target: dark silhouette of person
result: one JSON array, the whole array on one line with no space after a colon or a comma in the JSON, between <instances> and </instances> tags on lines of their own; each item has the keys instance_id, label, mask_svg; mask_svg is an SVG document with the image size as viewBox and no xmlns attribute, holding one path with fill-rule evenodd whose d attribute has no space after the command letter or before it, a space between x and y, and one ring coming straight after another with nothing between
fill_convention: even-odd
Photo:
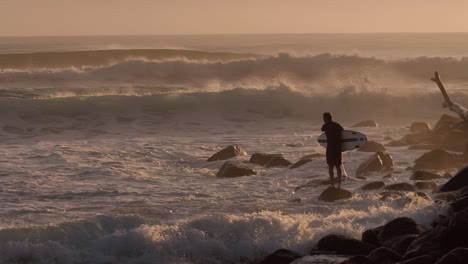
<instances>
[{"instance_id":1,"label":"dark silhouette of person","mask_svg":"<svg viewBox=\"0 0 468 264\"><path fill-rule=\"evenodd\" d=\"M322 127L321 130L325 132L327 139L326 158L329 169L329 174L331 182L332 187L335 187L334 172L334 167L336 167L337 173L337 187L339 188L341 187L341 183L342 169L341 171L342 157L341 143L343 127L338 123L333 121L332 114L326 111L323 115L323 119L325 123Z\"/></svg>"}]
</instances>

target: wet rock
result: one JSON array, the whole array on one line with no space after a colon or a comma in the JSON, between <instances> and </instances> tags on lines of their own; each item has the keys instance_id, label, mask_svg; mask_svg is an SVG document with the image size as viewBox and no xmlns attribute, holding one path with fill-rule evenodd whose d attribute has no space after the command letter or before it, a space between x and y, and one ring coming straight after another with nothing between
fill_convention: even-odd
<instances>
[{"instance_id":1,"label":"wet rock","mask_svg":"<svg viewBox=\"0 0 468 264\"><path fill-rule=\"evenodd\" d=\"M363 232L362 235L361 240L364 242L375 245L376 246L380 246L381 244L381 243L378 238L379 234L383 228L383 226L380 226L375 228L369 229Z\"/></svg>"},{"instance_id":2,"label":"wet rock","mask_svg":"<svg viewBox=\"0 0 468 264\"><path fill-rule=\"evenodd\" d=\"M381 197L380 200L384 200L383 201L391 199L397 199L405 196L405 194L401 192L395 191L385 191L381 193L380 192Z\"/></svg>"},{"instance_id":3,"label":"wet rock","mask_svg":"<svg viewBox=\"0 0 468 264\"><path fill-rule=\"evenodd\" d=\"M317 249L321 250L334 252L335 254L342 255L366 255L373 251L376 247L375 246L356 239L343 236L339 235L327 235L319 240L317 244Z\"/></svg>"},{"instance_id":4,"label":"wet rock","mask_svg":"<svg viewBox=\"0 0 468 264\"><path fill-rule=\"evenodd\" d=\"M312 159L302 159L298 161L291 166L290 169L294 169L302 166L312 161Z\"/></svg>"},{"instance_id":5,"label":"wet rock","mask_svg":"<svg viewBox=\"0 0 468 264\"><path fill-rule=\"evenodd\" d=\"M385 184L383 181L374 181L376 182L372 182L365 185L360 188L363 190L371 190L378 189L386 185Z\"/></svg>"},{"instance_id":6,"label":"wet rock","mask_svg":"<svg viewBox=\"0 0 468 264\"><path fill-rule=\"evenodd\" d=\"M390 173L387 174L382 177L385 178L391 178L392 176L392 174Z\"/></svg>"},{"instance_id":7,"label":"wet rock","mask_svg":"<svg viewBox=\"0 0 468 264\"><path fill-rule=\"evenodd\" d=\"M229 162L225 162L218 172L216 177L224 178L239 177L244 176L255 175L258 173L253 169L252 169L243 163L238 162L228 161Z\"/></svg>"},{"instance_id":8,"label":"wet rock","mask_svg":"<svg viewBox=\"0 0 468 264\"><path fill-rule=\"evenodd\" d=\"M209 162L214 161L220 160L224 160L237 156L243 156L248 154L245 151L245 150L238 146L229 146L211 156L207 161Z\"/></svg>"},{"instance_id":9,"label":"wet rock","mask_svg":"<svg viewBox=\"0 0 468 264\"><path fill-rule=\"evenodd\" d=\"M410 178L410 180L425 181L437 179L439 179L442 177L438 174L426 171L415 171Z\"/></svg>"},{"instance_id":10,"label":"wet rock","mask_svg":"<svg viewBox=\"0 0 468 264\"><path fill-rule=\"evenodd\" d=\"M455 191L463 188L467 186L468 186L468 166L466 166L454 175L448 182L443 185L440 189L441 192L446 192Z\"/></svg>"},{"instance_id":11,"label":"wet rock","mask_svg":"<svg viewBox=\"0 0 468 264\"><path fill-rule=\"evenodd\" d=\"M421 190L433 190L437 188L437 184L435 182L427 181L422 181L420 182L416 182L415 185L416 189Z\"/></svg>"},{"instance_id":12,"label":"wet rock","mask_svg":"<svg viewBox=\"0 0 468 264\"><path fill-rule=\"evenodd\" d=\"M468 197L464 197L460 198L457 198L454 202L450 203L450 205L453 211L458 212L464 210L468 207Z\"/></svg>"},{"instance_id":13,"label":"wet rock","mask_svg":"<svg viewBox=\"0 0 468 264\"><path fill-rule=\"evenodd\" d=\"M371 252L367 257L374 263L385 264L393 264L398 262L402 259L402 255L386 247L380 247Z\"/></svg>"},{"instance_id":14,"label":"wet rock","mask_svg":"<svg viewBox=\"0 0 468 264\"><path fill-rule=\"evenodd\" d=\"M365 120L367 121L363 121L356 124L351 127L378 127L378 125L375 121L371 120Z\"/></svg>"},{"instance_id":15,"label":"wet rock","mask_svg":"<svg viewBox=\"0 0 468 264\"><path fill-rule=\"evenodd\" d=\"M434 127L433 132L436 133L442 133L447 131L454 126L462 122L463 120L459 118L444 114L441 117Z\"/></svg>"},{"instance_id":16,"label":"wet rock","mask_svg":"<svg viewBox=\"0 0 468 264\"><path fill-rule=\"evenodd\" d=\"M287 167L291 165L292 163L284 158L285 157L279 156L273 156L265 166L266 167Z\"/></svg>"},{"instance_id":17,"label":"wet rock","mask_svg":"<svg viewBox=\"0 0 468 264\"><path fill-rule=\"evenodd\" d=\"M405 254L409 246L418 236L417 234L406 234L408 235L404 235L393 237L387 240L383 245L385 247L391 249L401 255Z\"/></svg>"},{"instance_id":18,"label":"wet rock","mask_svg":"<svg viewBox=\"0 0 468 264\"><path fill-rule=\"evenodd\" d=\"M250 163L257 164L263 166L267 165L270 161L271 160L276 157L280 157L284 158L285 157L281 154L270 154L260 153L256 153L252 155L249 161Z\"/></svg>"},{"instance_id":19,"label":"wet rock","mask_svg":"<svg viewBox=\"0 0 468 264\"><path fill-rule=\"evenodd\" d=\"M300 160L309 159L317 158L321 158L326 157L326 155L322 153L315 153L311 154L301 157Z\"/></svg>"},{"instance_id":20,"label":"wet rock","mask_svg":"<svg viewBox=\"0 0 468 264\"><path fill-rule=\"evenodd\" d=\"M410 127L410 131L413 133L417 133L426 134L431 132L431 128L429 124L425 122L413 122Z\"/></svg>"},{"instance_id":21,"label":"wet rock","mask_svg":"<svg viewBox=\"0 0 468 264\"><path fill-rule=\"evenodd\" d=\"M366 144L358 148L358 151L363 152L375 152L382 151L382 152L386 151L386 148L381 144L374 141L368 141Z\"/></svg>"},{"instance_id":22,"label":"wet rock","mask_svg":"<svg viewBox=\"0 0 468 264\"><path fill-rule=\"evenodd\" d=\"M379 172L383 171L392 170L394 165L393 158L388 153L384 152L378 152L372 156L366 161L361 164L360 165L357 169L356 171L356 175L359 176L365 175L374 172Z\"/></svg>"},{"instance_id":23,"label":"wet rock","mask_svg":"<svg viewBox=\"0 0 468 264\"><path fill-rule=\"evenodd\" d=\"M428 230L419 235L410 245L405 255L404 254L404 259L411 259L418 256L425 255L430 255L435 257L439 257L443 255L445 251L445 246L450 238L448 237L447 228L442 226L439 226Z\"/></svg>"},{"instance_id":24,"label":"wet rock","mask_svg":"<svg viewBox=\"0 0 468 264\"><path fill-rule=\"evenodd\" d=\"M458 212L453 215L451 219L447 228L447 235L449 238L444 245L450 250L459 247L468 247L468 240L467 236L468 232L468 214L465 210L461 212Z\"/></svg>"},{"instance_id":25,"label":"wet rock","mask_svg":"<svg viewBox=\"0 0 468 264\"><path fill-rule=\"evenodd\" d=\"M446 151L441 149L437 149L426 153L421 156L415 160L415 164L412 170L422 170L429 169L438 170L450 168L457 168L460 164L459 159L454 155Z\"/></svg>"},{"instance_id":26,"label":"wet rock","mask_svg":"<svg viewBox=\"0 0 468 264\"><path fill-rule=\"evenodd\" d=\"M266 258L261 261L260 264L288 264L292 262L297 259L301 258L302 256L298 253L285 249L279 249L266 257Z\"/></svg>"},{"instance_id":27,"label":"wet rock","mask_svg":"<svg viewBox=\"0 0 468 264\"><path fill-rule=\"evenodd\" d=\"M420 234L424 229L412 219L407 217L400 217L390 221L384 225L378 237L380 242L383 243L394 237L411 234L416 234L416 235Z\"/></svg>"},{"instance_id":28,"label":"wet rock","mask_svg":"<svg viewBox=\"0 0 468 264\"><path fill-rule=\"evenodd\" d=\"M433 264L438 260L434 257L429 255L421 255L423 256L419 256L397 263L400 264Z\"/></svg>"},{"instance_id":29,"label":"wet rock","mask_svg":"<svg viewBox=\"0 0 468 264\"><path fill-rule=\"evenodd\" d=\"M394 184L388 185L384 188L385 190L400 191L415 191L415 187L411 184L407 183L396 183Z\"/></svg>"},{"instance_id":30,"label":"wet rock","mask_svg":"<svg viewBox=\"0 0 468 264\"><path fill-rule=\"evenodd\" d=\"M331 186L326 189L320 194L319 199L320 200L328 202L332 202L338 200L348 199L352 197L352 193L350 191L343 189L339 189Z\"/></svg>"},{"instance_id":31,"label":"wet rock","mask_svg":"<svg viewBox=\"0 0 468 264\"><path fill-rule=\"evenodd\" d=\"M429 195L423 192L416 192L416 194L415 192L416 196L424 199L429 201L433 200L429 197Z\"/></svg>"},{"instance_id":32,"label":"wet rock","mask_svg":"<svg viewBox=\"0 0 468 264\"><path fill-rule=\"evenodd\" d=\"M375 264L375 263L371 261L368 257L364 256L354 256L340 263L341 264Z\"/></svg>"},{"instance_id":33,"label":"wet rock","mask_svg":"<svg viewBox=\"0 0 468 264\"><path fill-rule=\"evenodd\" d=\"M437 264L464 264L468 263L468 248L455 248L440 259L435 263Z\"/></svg>"}]
</instances>

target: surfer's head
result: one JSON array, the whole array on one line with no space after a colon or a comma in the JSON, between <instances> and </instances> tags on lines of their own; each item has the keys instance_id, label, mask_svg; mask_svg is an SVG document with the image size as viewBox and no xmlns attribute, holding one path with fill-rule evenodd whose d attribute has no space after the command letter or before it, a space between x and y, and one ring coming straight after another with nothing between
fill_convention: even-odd
<instances>
[{"instance_id":1,"label":"surfer's head","mask_svg":"<svg viewBox=\"0 0 468 264\"><path fill-rule=\"evenodd\" d=\"M332 120L332 114L328 112L324 112L326 113L323 113L323 119L325 123L331 122Z\"/></svg>"}]
</instances>

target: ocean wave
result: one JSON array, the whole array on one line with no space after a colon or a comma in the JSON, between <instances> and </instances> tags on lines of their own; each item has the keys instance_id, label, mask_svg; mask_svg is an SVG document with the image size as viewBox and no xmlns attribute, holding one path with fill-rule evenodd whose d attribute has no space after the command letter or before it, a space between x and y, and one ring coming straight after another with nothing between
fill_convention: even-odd
<instances>
[{"instance_id":1,"label":"ocean wave","mask_svg":"<svg viewBox=\"0 0 468 264\"><path fill-rule=\"evenodd\" d=\"M340 93L336 95L319 94L307 95L284 85L258 89L239 88L217 92L204 92L156 94L143 96L81 96L41 99L23 98L0 98L0 118L3 123L3 132L16 134L43 133L57 133L69 130L92 128L105 125L126 126L133 123L143 126L151 125L157 120L166 120L171 119L190 120L196 118L200 120L213 120L220 118L234 122L251 122L261 119L287 119L321 121L321 113L328 111L335 113L343 123L373 119L380 123L400 124L418 120L433 121L449 111L441 107L442 97L438 92L409 95L400 95L382 91L359 90L352 87L343 87ZM455 93L452 97L461 104L468 105L468 94Z\"/></svg>"},{"instance_id":2,"label":"ocean wave","mask_svg":"<svg viewBox=\"0 0 468 264\"><path fill-rule=\"evenodd\" d=\"M230 54L225 54L231 59L221 60L216 53L203 53L195 56L206 58L212 56L219 60L192 60L177 59L149 60L149 58L140 59L136 56L123 60L117 60L103 66L82 66L28 69L3 68L0 72L0 80L4 86L12 87L17 83L26 82L33 86L50 85L63 86L80 84L85 86L89 85L99 87L109 83L120 85L128 84L179 85L204 89L227 87L233 88L238 86L259 88L282 83L305 90L315 89L319 86L338 85L345 83L365 83L381 88L407 87L410 82L427 82L435 69L441 72L446 79L455 82L468 82L468 58L422 57L397 60L387 60L375 58L345 55L321 54L322 55L297 57L286 54L280 54L268 57L243 57Z\"/></svg>"}]
</instances>

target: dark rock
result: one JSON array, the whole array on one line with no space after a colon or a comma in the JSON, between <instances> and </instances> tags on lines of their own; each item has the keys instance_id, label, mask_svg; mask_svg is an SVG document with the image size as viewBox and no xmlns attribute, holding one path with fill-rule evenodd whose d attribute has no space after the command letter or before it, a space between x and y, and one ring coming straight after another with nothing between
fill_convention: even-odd
<instances>
[{"instance_id":1,"label":"dark rock","mask_svg":"<svg viewBox=\"0 0 468 264\"><path fill-rule=\"evenodd\" d=\"M437 188L437 184L434 182L423 181L421 182L416 182L415 185L416 189L421 190L433 190Z\"/></svg>"},{"instance_id":2,"label":"dark rock","mask_svg":"<svg viewBox=\"0 0 468 264\"><path fill-rule=\"evenodd\" d=\"M422 227L418 224L412 219L407 217L400 217L390 221L384 225L378 237L380 242L384 243L388 240L394 237L410 234L414 234L418 235L423 231Z\"/></svg>"},{"instance_id":3,"label":"dark rock","mask_svg":"<svg viewBox=\"0 0 468 264\"><path fill-rule=\"evenodd\" d=\"M207 161L209 162L214 161L220 160L224 160L237 156L243 156L248 154L245 151L245 150L238 146L229 146L211 156Z\"/></svg>"},{"instance_id":4,"label":"dark rock","mask_svg":"<svg viewBox=\"0 0 468 264\"><path fill-rule=\"evenodd\" d=\"M250 163L257 164L263 166L264 166L269 163L272 158L277 157L285 157L281 154L270 154L260 153L256 153L252 155L249 161Z\"/></svg>"},{"instance_id":5,"label":"dark rock","mask_svg":"<svg viewBox=\"0 0 468 264\"><path fill-rule=\"evenodd\" d=\"M391 178L392 176L392 174L390 173L387 174L382 177L385 178Z\"/></svg>"},{"instance_id":6,"label":"dark rock","mask_svg":"<svg viewBox=\"0 0 468 264\"><path fill-rule=\"evenodd\" d=\"M364 242L378 246L382 245L378 238L380 232L383 228L383 226L380 226L375 228L369 229L367 230L362 233L362 238L360 239Z\"/></svg>"},{"instance_id":7,"label":"dark rock","mask_svg":"<svg viewBox=\"0 0 468 264\"><path fill-rule=\"evenodd\" d=\"M378 189L386 185L385 184L383 181L374 181L376 182L372 182L365 185L360 188L363 190L371 190Z\"/></svg>"},{"instance_id":8,"label":"dark rock","mask_svg":"<svg viewBox=\"0 0 468 264\"><path fill-rule=\"evenodd\" d=\"M417 234L406 234L408 235L403 235L394 237L387 240L383 245L385 247L391 249L401 255L405 254L409 246L418 236Z\"/></svg>"},{"instance_id":9,"label":"dark rock","mask_svg":"<svg viewBox=\"0 0 468 264\"><path fill-rule=\"evenodd\" d=\"M421 255L423 256L419 256L397 263L400 264L436 264L434 263L438 260L432 256L428 255Z\"/></svg>"},{"instance_id":10,"label":"dark rock","mask_svg":"<svg viewBox=\"0 0 468 264\"><path fill-rule=\"evenodd\" d=\"M454 155L444 150L440 149L436 149L431 151L424 154L420 157L415 160L415 164L412 170L418 170L431 169L438 170L450 168L457 168L460 164L459 159Z\"/></svg>"},{"instance_id":11,"label":"dark rock","mask_svg":"<svg viewBox=\"0 0 468 264\"><path fill-rule=\"evenodd\" d=\"M246 165L242 163L238 162L228 161L229 162L225 162L218 172L217 177L225 178L238 177L244 176L255 175L257 174L257 172Z\"/></svg>"},{"instance_id":12,"label":"dark rock","mask_svg":"<svg viewBox=\"0 0 468 264\"><path fill-rule=\"evenodd\" d=\"M447 235L450 239L444 245L450 250L459 247L468 247L468 236L467 238L468 230L468 213L465 211L461 212L458 212L453 215L451 219L447 228Z\"/></svg>"},{"instance_id":13,"label":"dark rock","mask_svg":"<svg viewBox=\"0 0 468 264\"><path fill-rule=\"evenodd\" d=\"M365 120L367 121L363 121L356 124L351 127L378 127L378 125L375 121L371 120Z\"/></svg>"},{"instance_id":14,"label":"dark rock","mask_svg":"<svg viewBox=\"0 0 468 264\"><path fill-rule=\"evenodd\" d=\"M434 127L433 132L436 133L442 133L447 131L454 126L462 122L463 120L459 118L444 114L441 117Z\"/></svg>"},{"instance_id":15,"label":"dark rock","mask_svg":"<svg viewBox=\"0 0 468 264\"><path fill-rule=\"evenodd\" d=\"M386 151L386 148L381 144L374 141L368 141L366 144L358 148L358 151L363 152L375 152L382 151L382 152Z\"/></svg>"},{"instance_id":16,"label":"dark rock","mask_svg":"<svg viewBox=\"0 0 468 264\"><path fill-rule=\"evenodd\" d=\"M392 157L388 153L382 152L377 152L366 161L364 162L357 168L356 173L357 176L361 176L370 173L375 172L379 172L388 170L392 170L394 165Z\"/></svg>"},{"instance_id":17,"label":"dark rock","mask_svg":"<svg viewBox=\"0 0 468 264\"><path fill-rule=\"evenodd\" d=\"M326 189L320 194L319 199L320 200L328 202L332 202L338 200L348 199L352 197L352 193L349 191L341 188L339 189L331 186Z\"/></svg>"},{"instance_id":18,"label":"dark rock","mask_svg":"<svg viewBox=\"0 0 468 264\"><path fill-rule=\"evenodd\" d=\"M450 130L443 135L443 148L449 150L453 151L462 152L465 150L465 145L468 141L468 131L452 130Z\"/></svg>"},{"instance_id":19,"label":"dark rock","mask_svg":"<svg viewBox=\"0 0 468 264\"><path fill-rule=\"evenodd\" d=\"M442 177L438 174L426 171L415 171L410 178L410 180L425 181L436 179L440 179Z\"/></svg>"},{"instance_id":20,"label":"dark rock","mask_svg":"<svg viewBox=\"0 0 468 264\"><path fill-rule=\"evenodd\" d=\"M291 166L290 169L292 169L300 167L312 161L312 159L302 159L298 161Z\"/></svg>"},{"instance_id":21,"label":"dark rock","mask_svg":"<svg viewBox=\"0 0 468 264\"><path fill-rule=\"evenodd\" d=\"M368 258L369 257L364 256L354 256L340 263L341 264L377 264L373 262Z\"/></svg>"},{"instance_id":22,"label":"dark rock","mask_svg":"<svg viewBox=\"0 0 468 264\"><path fill-rule=\"evenodd\" d=\"M291 165L292 163L284 158L285 157L279 156L273 156L265 166L266 167L286 167Z\"/></svg>"},{"instance_id":23,"label":"dark rock","mask_svg":"<svg viewBox=\"0 0 468 264\"><path fill-rule=\"evenodd\" d=\"M415 191L415 187L411 184L407 183L396 183L394 184L388 185L383 189L387 190L402 191Z\"/></svg>"},{"instance_id":24,"label":"dark rock","mask_svg":"<svg viewBox=\"0 0 468 264\"><path fill-rule=\"evenodd\" d=\"M385 264L393 264L398 262L402 259L402 255L396 252L389 248L385 247L380 247L371 252L367 257L374 263Z\"/></svg>"},{"instance_id":25,"label":"dark rock","mask_svg":"<svg viewBox=\"0 0 468 264\"><path fill-rule=\"evenodd\" d=\"M467 186L468 186L468 166L466 166L454 175L448 182L443 185L440 189L441 192L446 192L455 191Z\"/></svg>"},{"instance_id":26,"label":"dark rock","mask_svg":"<svg viewBox=\"0 0 468 264\"><path fill-rule=\"evenodd\" d=\"M447 228L442 226L438 226L428 230L419 235L419 237L414 240L408 248L407 252L404 256L404 259L410 259L418 256L425 255L430 255L438 258L442 256L446 251L445 246L450 238L448 235Z\"/></svg>"},{"instance_id":27,"label":"dark rock","mask_svg":"<svg viewBox=\"0 0 468 264\"><path fill-rule=\"evenodd\" d=\"M429 124L425 122L413 122L410 127L410 131L413 133L419 133L426 134L431 132L431 128Z\"/></svg>"},{"instance_id":28,"label":"dark rock","mask_svg":"<svg viewBox=\"0 0 468 264\"><path fill-rule=\"evenodd\" d=\"M335 252L335 254L342 255L366 255L373 251L376 247L374 245L363 242L359 240L343 236L337 235L327 235L319 240L316 247L320 250Z\"/></svg>"},{"instance_id":29,"label":"dark rock","mask_svg":"<svg viewBox=\"0 0 468 264\"><path fill-rule=\"evenodd\" d=\"M468 263L468 248L455 248L440 259L435 263L437 264L464 264Z\"/></svg>"},{"instance_id":30,"label":"dark rock","mask_svg":"<svg viewBox=\"0 0 468 264\"><path fill-rule=\"evenodd\" d=\"M434 199L437 201L438 200L446 202L451 202L456 200L456 194L452 192L446 192L444 193L438 193L434 195Z\"/></svg>"},{"instance_id":31,"label":"dark rock","mask_svg":"<svg viewBox=\"0 0 468 264\"><path fill-rule=\"evenodd\" d=\"M285 249L279 249L266 257L266 258L261 261L260 264L288 264L292 262L297 259L301 258L302 256L298 253Z\"/></svg>"}]
</instances>

